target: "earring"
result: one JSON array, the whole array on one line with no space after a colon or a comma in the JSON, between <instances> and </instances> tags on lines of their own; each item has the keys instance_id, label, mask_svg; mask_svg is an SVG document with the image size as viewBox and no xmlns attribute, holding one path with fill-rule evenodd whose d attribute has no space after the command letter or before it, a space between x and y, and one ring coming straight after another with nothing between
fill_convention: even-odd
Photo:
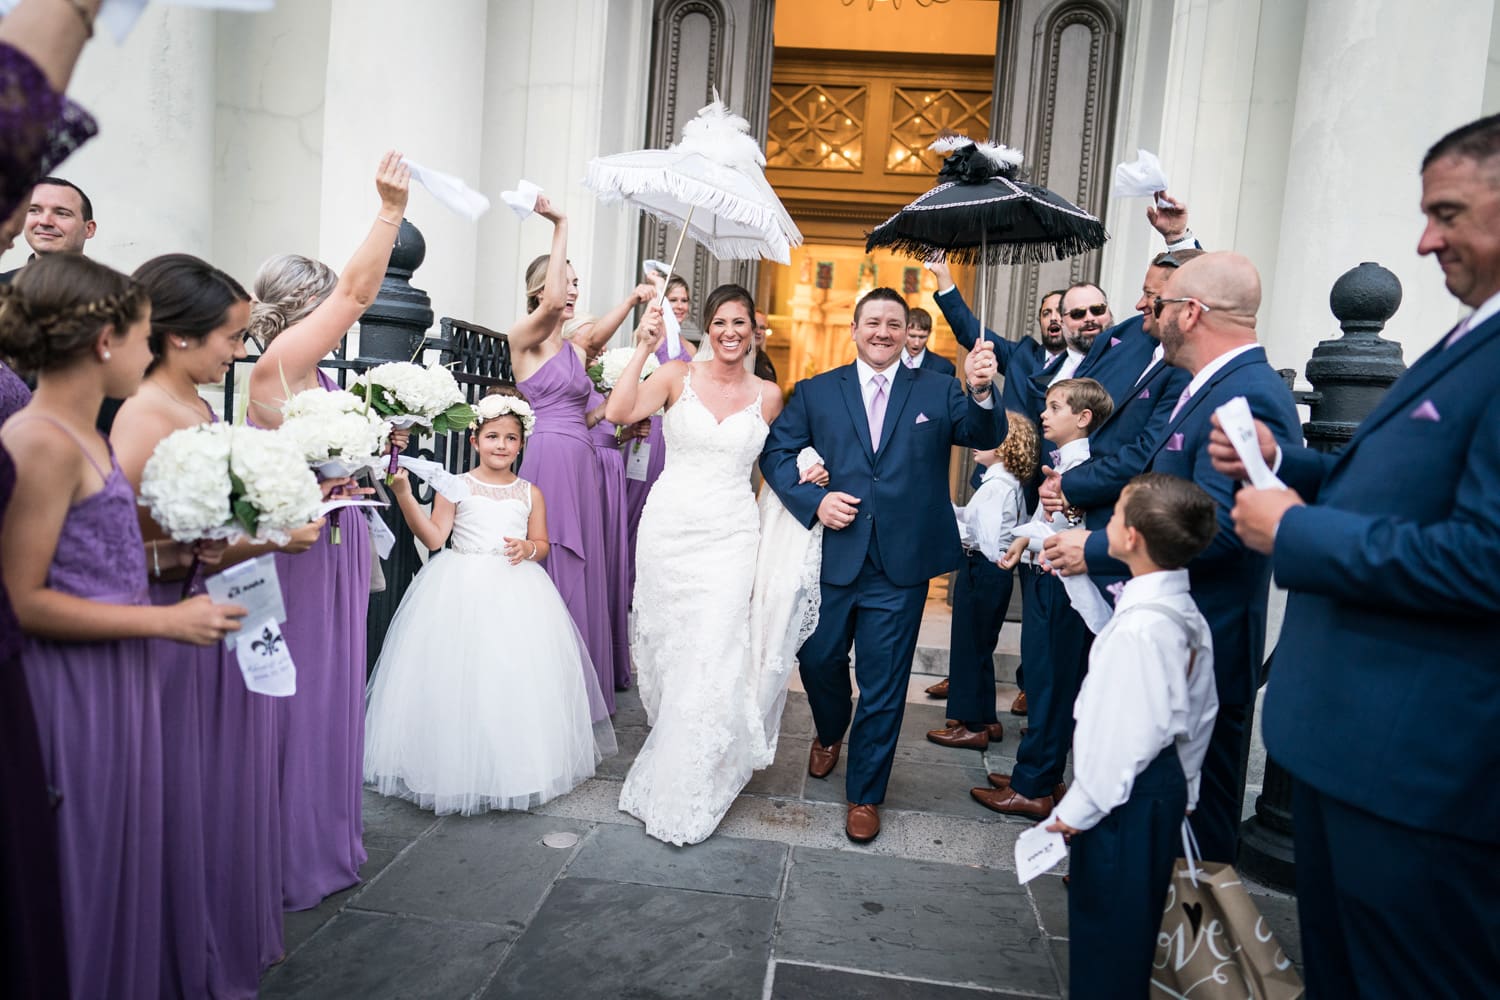
<instances>
[{"instance_id":1,"label":"earring","mask_svg":"<svg viewBox=\"0 0 1500 1000\"><path fill-rule=\"evenodd\" d=\"M110 360L111 356L110 352L106 350L102 355L102 360L106 361Z\"/></svg>"},{"instance_id":2,"label":"earring","mask_svg":"<svg viewBox=\"0 0 1500 1000\"><path fill-rule=\"evenodd\" d=\"M188 346L186 341L178 338L175 342L179 348L185 348Z\"/></svg>"}]
</instances>

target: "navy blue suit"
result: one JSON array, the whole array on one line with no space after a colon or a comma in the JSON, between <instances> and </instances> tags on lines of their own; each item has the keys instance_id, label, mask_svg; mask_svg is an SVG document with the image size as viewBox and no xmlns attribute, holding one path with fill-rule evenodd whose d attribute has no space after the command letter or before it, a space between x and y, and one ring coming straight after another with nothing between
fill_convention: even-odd
<instances>
[{"instance_id":1,"label":"navy blue suit","mask_svg":"<svg viewBox=\"0 0 1500 1000\"><path fill-rule=\"evenodd\" d=\"M923 370L932 371L937 374L956 377L956 366L946 358L936 354L931 349L924 350L922 361L918 367Z\"/></svg>"},{"instance_id":2,"label":"navy blue suit","mask_svg":"<svg viewBox=\"0 0 1500 1000\"><path fill-rule=\"evenodd\" d=\"M1500 981L1500 797L1494 793L1500 766L1500 464L1500 317L1481 324L1446 350L1441 343L1418 360L1388 391L1341 454L1284 448L1280 476L1312 506L1289 509L1278 527L1272 559L1276 581L1291 592L1263 711L1268 752L1294 776L1299 894L1309 989L1333 990L1342 978L1351 993L1440 996L1494 995Z\"/></svg>"},{"instance_id":3,"label":"navy blue suit","mask_svg":"<svg viewBox=\"0 0 1500 1000\"><path fill-rule=\"evenodd\" d=\"M1004 437L1005 418L1000 408L986 409L965 395L954 378L896 364L878 450L872 449L866 412L854 363L800 382L769 434L759 465L767 482L797 520L811 527L826 490L797 480L796 457L805 446L817 449L830 475L829 489L860 497L859 515L849 527L823 533L822 598L818 628L799 651L799 664L821 745L830 746L850 731L846 770L848 801L859 804L883 802L905 704L905 693L929 579L957 568L963 557L947 486L951 447L995 448ZM857 645L856 668L861 695L851 730L850 644Z\"/></svg>"},{"instance_id":4,"label":"navy blue suit","mask_svg":"<svg viewBox=\"0 0 1500 1000\"><path fill-rule=\"evenodd\" d=\"M1214 410L1235 396L1245 396L1254 415L1266 423L1283 447L1301 444L1301 429L1292 395L1281 378L1267 363L1264 350L1256 346L1232 359L1200 388L1165 426L1148 459L1147 468L1194 481L1217 503L1219 530L1211 544L1188 566L1192 596L1211 628L1220 712L1203 767L1199 804L1191 820L1205 860L1234 863L1237 850L1249 714L1259 684L1264 652L1270 559L1245 547L1234 531L1230 513L1237 484L1213 469L1206 449ZM1084 548L1091 573L1124 575L1122 565L1108 556L1106 533L1095 530Z\"/></svg>"},{"instance_id":5,"label":"navy blue suit","mask_svg":"<svg viewBox=\"0 0 1500 1000\"><path fill-rule=\"evenodd\" d=\"M1031 376L1047 366L1047 353L1040 343L1028 336L1012 342L986 327L982 333L994 346L998 373L1005 377L1002 400L1005 409L1022 413L1039 425L1041 405L1033 403L1034 397L1027 384ZM933 296L960 345L971 351L980 337L980 323L955 288Z\"/></svg>"}]
</instances>

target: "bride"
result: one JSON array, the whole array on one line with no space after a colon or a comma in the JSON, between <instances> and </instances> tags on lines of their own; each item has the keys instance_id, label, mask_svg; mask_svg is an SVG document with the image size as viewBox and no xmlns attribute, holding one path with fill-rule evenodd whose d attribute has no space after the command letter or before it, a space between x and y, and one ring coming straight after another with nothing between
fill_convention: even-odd
<instances>
[{"instance_id":1,"label":"bride","mask_svg":"<svg viewBox=\"0 0 1500 1000\"><path fill-rule=\"evenodd\" d=\"M751 468L783 403L779 387L752 375L755 303L747 290L733 284L717 287L705 300L703 341L693 362L669 361L641 382L641 369L663 336L660 310L651 306L638 329L635 353L607 401L606 418L620 426L635 423L665 407L666 466L647 499L639 529L631 650L651 731L624 782L619 807L643 821L650 836L679 845L700 842L712 833L754 770L771 764L795 650L816 624L821 526L810 531L790 517L768 488L758 506L751 488ZM810 451L804 457L803 481L826 483L827 475Z\"/></svg>"}]
</instances>

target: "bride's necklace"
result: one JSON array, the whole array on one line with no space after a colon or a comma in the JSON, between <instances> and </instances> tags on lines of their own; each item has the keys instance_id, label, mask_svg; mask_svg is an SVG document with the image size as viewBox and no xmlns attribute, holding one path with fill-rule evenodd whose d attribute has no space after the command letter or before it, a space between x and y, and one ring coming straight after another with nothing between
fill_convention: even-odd
<instances>
[{"instance_id":1,"label":"bride's necklace","mask_svg":"<svg viewBox=\"0 0 1500 1000\"><path fill-rule=\"evenodd\" d=\"M732 397L743 380L737 376L733 382L726 384L711 374L705 373L707 379L717 390L720 396L727 399Z\"/></svg>"}]
</instances>

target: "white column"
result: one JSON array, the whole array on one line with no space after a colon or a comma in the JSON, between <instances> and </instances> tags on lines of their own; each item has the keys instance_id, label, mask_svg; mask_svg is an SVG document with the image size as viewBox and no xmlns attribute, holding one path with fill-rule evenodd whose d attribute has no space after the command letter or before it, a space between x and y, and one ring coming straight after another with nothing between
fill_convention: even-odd
<instances>
[{"instance_id":1,"label":"white column","mask_svg":"<svg viewBox=\"0 0 1500 1000\"><path fill-rule=\"evenodd\" d=\"M330 267L341 268L366 234L380 207L373 180L381 154L395 147L416 161L475 183L479 174L487 9L486 0L449 0L442 4L416 4L406 0L333 0L330 20L323 129L319 255ZM476 224L442 206L414 183L406 215L424 234L428 254L413 283L430 294L436 314L467 317L474 312ZM486 191L501 211L496 190Z\"/></svg>"},{"instance_id":2,"label":"white column","mask_svg":"<svg viewBox=\"0 0 1500 1000\"><path fill-rule=\"evenodd\" d=\"M1457 317L1460 307L1444 288L1439 267L1415 252L1421 229L1419 163L1427 148L1449 130L1480 115L1493 13L1489 0L1438 0L1417 6L1400 0L1309 0L1286 175L1274 298L1262 312L1262 337L1274 366L1302 369L1316 342L1339 334L1327 304L1330 286L1340 274L1363 261L1375 261L1395 272L1403 284L1403 302L1386 335L1403 342L1408 363Z\"/></svg>"},{"instance_id":3,"label":"white column","mask_svg":"<svg viewBox=\"0 0 1500 1000\"><path fill-rule=\"evenodd\" d=\"M77 184L90 196L99 230L84 248L87 255L128 273L153 255L182 251L208 256L213 248L214 48L213 13L172 7L150 7L122 47L103 34L86 48L68 93L95 116L101 133L54 171ZM30 253L21 238L2 266L18 267Z\"/></svg>"},{"instance_id":4,"label":"white column","mask_svg":"<svg viewBox=\"0 0 1500 1000\"><path fill-rule=\"evenodd\" d=\"M569 255L582 281L579 312L601 313L618 302L635 281L636 212L599 203L581 183L588 160L594 156L640 148L644 141L650 36L650 3L646 0L492 0L484 90L482 181L492 199L523 177L541 186L569 217ZM531 259L549 249L552 228L536 216L520 222L503 204L482 222L477 260L479 273L475 315L466 317L496 329L507 330L524 311L524 270Z\"/></svg>"},{"instance_id":5,"label":"white column","mask_svg":"<svg viewBox=\"0 0 1500 1000\"><path fill-rule=\"evenodd\" d=\"M319 253L324 99L332 0L301 0L282 4L266 14L219 14L217 24L215 156L216 160L213 263L239 278L249 288L259 264L272 254L292 252L315 256Z\"/></svg>"}]
</instances>

